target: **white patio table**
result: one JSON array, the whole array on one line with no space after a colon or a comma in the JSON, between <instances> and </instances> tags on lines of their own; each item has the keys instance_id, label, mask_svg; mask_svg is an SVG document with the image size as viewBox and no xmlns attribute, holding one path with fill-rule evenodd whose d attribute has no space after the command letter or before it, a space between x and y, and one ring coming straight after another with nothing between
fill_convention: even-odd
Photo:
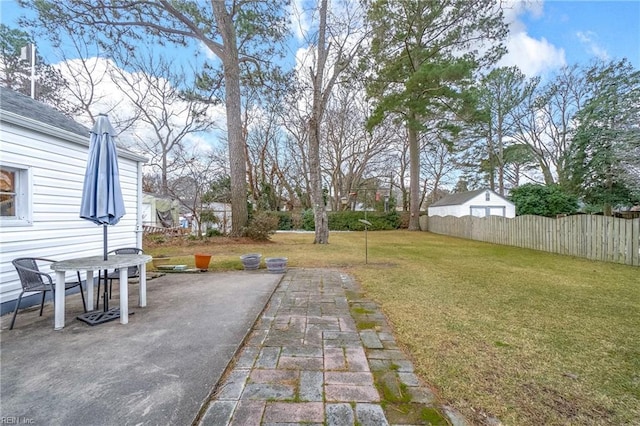
<instances>
[{"instance_id":1,"label":"white patio table","mask_svg":"<svg viewBox=\"0 0 640 426\"><path fill-rule=\"evenodd\" d=\"M128 267L139 265L139 307L146 307L146 263L152 260L152 256L143 254L111 254L105 261L103 256L95 256L63 260L51 264L51 269L56 271L55 296L55 314L54 329L59 330L65 326L65 277L67 271L86 271L87 305L89 311L94 310L93 294L94 290L94 284L93 275L94 271L113 269L119 269L120 275L119 279L120 291L120 324L128 324Z\"/></svg>"}]
</instances>

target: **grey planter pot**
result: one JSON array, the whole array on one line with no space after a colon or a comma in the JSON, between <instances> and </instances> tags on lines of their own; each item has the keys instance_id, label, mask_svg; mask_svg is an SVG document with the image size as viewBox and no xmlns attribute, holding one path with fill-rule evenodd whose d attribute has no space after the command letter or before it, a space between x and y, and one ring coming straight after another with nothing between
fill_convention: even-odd
<instances>
[{"instance_id":1,"label":"grey planter pot","mask_svg":"<svg viewBox=\"0 0 640 426\"><path fill-rule=\"evenodd\" d=\"M265 262L269 273L282 273L286 272L287 264L287 258L283 257L278 257L274 258L265 258Z\"/></svg>"},{"instance_id":2,"label":"grey planter pot","mask_svg":"<svg viewBox=\"0 0 640 426\"><path fill-rule=\"evenodd\" d=\"M246 254L240 256L241 261L245 270L255 270L259 269L261 260L261 254L257 253L252 253Z\"/></svg>"}]
</instances>

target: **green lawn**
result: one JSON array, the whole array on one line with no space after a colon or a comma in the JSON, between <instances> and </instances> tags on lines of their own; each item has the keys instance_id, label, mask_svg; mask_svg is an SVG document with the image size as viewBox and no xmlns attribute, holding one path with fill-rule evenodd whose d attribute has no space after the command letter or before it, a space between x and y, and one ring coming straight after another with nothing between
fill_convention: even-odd
<instances>
[{"instance_id":1,"label":"green lawn","mask_svg":"<svg viewBox=\"0 0 640 426\"><path fill-rule=\"evenodd\" d=\"M205 250L213 253L212 270L242 268L238 256L243 253L261 252L264 256L287 256L291 267L327 267L343 269L355 276L369 297L379 303L395 330L397 340L413 358L418 374L448 403L476 422L481 423L488 417L496 417L508 425L535 424L640 424L640 268L595 262L511 247L494 245L419 232L368 232L369 264L365 266L364 233L331 233L330 245L313 245L313 234L276 234L269 244L247 244L225 239L213 239L204 247L189 244L145 247L151 254L190 254L179 262L191 262L190 253Z\"/></svg>"}]
</instances>

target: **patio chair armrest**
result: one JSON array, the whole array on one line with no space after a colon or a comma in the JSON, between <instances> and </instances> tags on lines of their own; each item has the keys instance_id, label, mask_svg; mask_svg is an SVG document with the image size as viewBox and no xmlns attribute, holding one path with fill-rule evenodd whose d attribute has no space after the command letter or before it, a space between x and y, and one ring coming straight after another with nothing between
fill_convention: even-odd
<instances>
[{"instance_id":1,"label":"patio chair armrest","mask_svg":"<svg viewBox=\"0 0 640 426\"><path fill-rule=\"evenodd\" d=\"M58 260L57 260L46 258L35 257L31 259L33 259L37 261L40 261L52 263L58 262Z\"/></svg>"}]
</instances>

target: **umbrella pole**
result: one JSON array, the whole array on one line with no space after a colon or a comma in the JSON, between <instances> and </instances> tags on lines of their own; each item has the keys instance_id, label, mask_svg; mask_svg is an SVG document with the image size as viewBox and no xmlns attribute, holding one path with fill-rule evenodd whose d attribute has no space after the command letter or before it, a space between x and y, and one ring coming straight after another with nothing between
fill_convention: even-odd
<instances>
[{"instance_id":1,"label":"umbrella pole","mask_svg":"<svg viewBox=\"0 0 640 426\"><path fill-rule=\"evenodd\" d=\"M108 282L107 278L108 270L104 269L103 272L103 282L104 286L103 301L103 311L106 312L109 310L108 305L108 293L107 282ZM108 260L108 244L107 225L103 223L103 260Z\"/></svg>"},{"instance_id":2,"label":"umbrella pole","mask_svg":"<svg viewBox=\"0 0 640 426\"><path fill-rule=\"evenodd\" d=\"M103 223L103 260L108 260L108 245L107 241L108 237L107 230L107 225Z\"/></svg>"},{"instance_id":3,"label":"umbrella pole","mask_svg":"<svg viewBox=\"0 0 640 426\"><path fill-rule=\"evenodd\" d=\"M120 309L115 309L110 311L108 304L109 297L107 283L108 285L108 269L104 269L98 278L99 282L102 278L104 284L103 303L103 312L99 311L99 307L94 311L84 313L76 318L92 326L100 324L120 318ZM103 259L108 261L107 225L103 224Z\"/></svg>"}]
</instances>

